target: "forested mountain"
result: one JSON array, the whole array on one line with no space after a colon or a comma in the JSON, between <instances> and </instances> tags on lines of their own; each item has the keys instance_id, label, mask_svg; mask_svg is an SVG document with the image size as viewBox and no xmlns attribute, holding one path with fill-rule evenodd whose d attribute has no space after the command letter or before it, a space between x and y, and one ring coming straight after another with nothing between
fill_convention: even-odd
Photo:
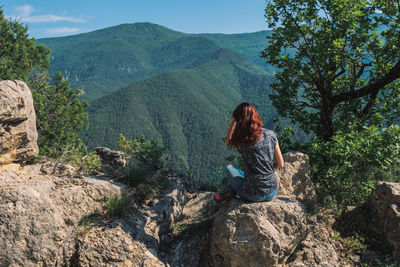
<instances>
[{"instance_id":1,"label":"forested mountain","mask_svg":"<svg viewBox=\"0 0 400 267\"><path fill-rule=\"evenodd\" d=\"M64 37L39 39L38 41L51 49L51 66L49 72L53 74L60 69L72 87L76 87L84 90L83 99L91 101L114 91L133 82L161 73L175 69L187 68L193 61L217 48L227 48L240 54L268 71L273 70L258 57L265 45L266 31L242 34L188 34L177 32L155 24L147 23L137 23L133 24L125 24L87 33Z\"/></svg>"},{"instance_id":2,"label":"forested mountain","mask_svg":"<svg viewBox=\"0 0 400 267\"><path fill-rule=\"evenodd\" d=\"M264 118L272 118L274 112L268 99L269 83L273 78L260 68L243 57L227 49L217 49L201 57L186 69L170 71L132 84L114 92L91 103L89 109L90 127L88 131L84 133L84 141L92 148L100 144L117 149L118 134L122 133L129 138L143 134L160 140L173 151L173 163L178 170L190 166L194 179L198 180L207 179L218 167L222 167L225 162L225 158L229 153L222 139L225 135L231 116L231 112L237 104L245 100L252 101L261 112ZM272 121L266 120L266 125L271 126Z\"/></svg>"}]
</instances>

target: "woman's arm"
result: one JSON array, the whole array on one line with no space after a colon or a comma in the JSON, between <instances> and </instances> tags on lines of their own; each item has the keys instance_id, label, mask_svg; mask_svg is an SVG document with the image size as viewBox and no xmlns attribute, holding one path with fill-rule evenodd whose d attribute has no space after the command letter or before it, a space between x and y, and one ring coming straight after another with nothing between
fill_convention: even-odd
<instances>
[{"instance_id":1,"label":"woman's arm","mask_svg":"<svg viewBox=\"0 0 400 267\"><path fill-rule=\"evenodd\" d=\"M282 168L284 167L284 163L283 159L279 145L278 141L277 141L274 151L274 153L276 161L274 165L275 170L277 168Z\"/></svg>"},{"instance_id":2,"label":"woman's arm","mask_svg":"<svg viewBox=\"0 0 400 267\"><path fill-rule=\"evenodd\" d=\"M228 146L231 140L232 136L232 135L236 126L236 121L233 117L232 120L233 121L231 121L229 129L227 133L226 139L226 143Z\"/></svg>"}]
</instances>

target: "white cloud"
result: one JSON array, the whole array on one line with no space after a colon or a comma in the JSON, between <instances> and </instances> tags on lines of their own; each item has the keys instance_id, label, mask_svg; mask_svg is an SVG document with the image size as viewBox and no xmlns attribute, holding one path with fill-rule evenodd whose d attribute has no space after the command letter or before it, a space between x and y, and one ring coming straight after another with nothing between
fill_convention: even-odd
<instances>
[{"instance_id":1,"label":"white cloud","mask_svg":"<svg viewBox=\"0 0 400 267\"><path fill-rule=\"evenodd\" d=\"M62 27L58 28L50 28L45 31L49 34L56 35L61 34L72 33L76 32L80 30L80 28L68 27Z\"/></svg>"},{"instance_id":2,"label":"white cloud","mask_svg":"<svg viewBox=\"0 0 400 267\"><path fill-rule=\"evenodd\" d=\"M15 9L16 12L18 12L18 15L22 17L27 17L33 12L34 8L32 6L28 5L24 5L20 6L17 6Z\"/></svg>"},{"instance_id":3,"label":"white cloud","mask_svg":"<svg viewBox=\"0 0 400 267\"><path fill-rule=\"evenodd\" d=\"M52 22L65 21L81 23L85 22L85 20L77 18L71 17L67 17L52 15L40 15L38 16L34 16L22 17L21 20L23 22L37 23Z\"/></svg>"},{"instance_id":4,"label":"white cloud","mask_svg":"<svg viewBox=\"0 0 400 267\"><path fill-rule=\"evenodd\" d=\"M7 18L16 19L22 22L29 23L39 23L54 22L65 21L69 22L82 23L87 22L83 19L73 17L61 16L59 16L50 14L46 15L42 15L30 16L33 11L35 10L33 6L29 5L24 5L20 6L17 6L14 10L17 14L18 15L7 16Z\"/></svg>"}]
</instances>

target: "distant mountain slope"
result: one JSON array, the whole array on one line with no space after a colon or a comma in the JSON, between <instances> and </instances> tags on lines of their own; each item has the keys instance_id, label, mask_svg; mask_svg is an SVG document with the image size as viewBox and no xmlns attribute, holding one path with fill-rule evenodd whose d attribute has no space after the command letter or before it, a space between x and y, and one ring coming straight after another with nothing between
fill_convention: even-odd
<instances>
[{"instance_id":1,"label":"distant mountain slope","mask_svg":"<svg viewBox=\"0 0 400 267\"><path fill-rule=\"evenodd\" d=\"M90 128L83 135L84 141L92 148L98 145L103 145L116 148L119 132L128 137L137 136L143 134L160 140L173 151L175 167L179 169L190 165L194 179L200 180L208 178L217 167L222 167L228 154L226 147L222 140L225 135L234 107L242 101L251 100L261 112L263 116L271 118L274 113L267 95L270 91L269 84L272 79L264 70L241 56L227 49L216 49L193 62L185 69L172 71L156 75L150 78L133 83L93 102L89 108Z\"/></svg>"},{"instance_id":2,"label":"distant mountain slope","mask_svg":"<svg viewBox=\"0 0 400 267\"><path fill-rule=\"evenodd\" d=\"M265 63L265 59L260 57L261 53L267 45L266 37L272 32L268 31L259 31L252 33L230 34L201 34L198 36L202 36L212 40L219 46L223 48L227 48L242 55L243 56L254 63L255 63L270 73L274 73L274 69L272 66Z\"/></svg>"},{"instance_id":3,"label":"distant mountain slope","mask_svg":"<svg viewBox=\"0 0 400 267\"><path fill-rule=\"evenodd\" d=\"M51 48L51 63L50 74L60 70L69 81L72 87L83 89L85 93L82 98L89 101L95 100L135 81L168 71L185 68L211 51L219 47L228 48L244 56L268 71L273 71L258 57L265 45L265 36L267 32L262 32L230 35L226 34L188 34L177 32L155 24L147 23L136 23L134 24L124 24L83 34L64 37L40 39L37 41Z\"/></svg>"}]
</instances>

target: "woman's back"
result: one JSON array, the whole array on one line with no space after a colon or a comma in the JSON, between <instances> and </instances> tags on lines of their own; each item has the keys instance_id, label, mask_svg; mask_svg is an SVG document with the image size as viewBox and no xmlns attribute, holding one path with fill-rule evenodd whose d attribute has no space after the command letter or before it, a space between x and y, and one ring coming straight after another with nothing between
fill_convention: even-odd
<instances>
[{"instance_id":1,"label":"woman's back","mask_svg":"<svg viewBox=\"0 0 400 267\"><path fill-rule=\"evenodd\" d=\"M273 131L262 128L263 132L261 138L253 144L248 146L246 145L241 145L237 147L238 151L243 155L243 170L245 174L245 180L243 185L243 189L245 193L256 195L263 195L271 193L277 186L277 181L275 177L273 164L275 147L277 143L277 139L276 135Z\"/></svg>"}]
</instances>

